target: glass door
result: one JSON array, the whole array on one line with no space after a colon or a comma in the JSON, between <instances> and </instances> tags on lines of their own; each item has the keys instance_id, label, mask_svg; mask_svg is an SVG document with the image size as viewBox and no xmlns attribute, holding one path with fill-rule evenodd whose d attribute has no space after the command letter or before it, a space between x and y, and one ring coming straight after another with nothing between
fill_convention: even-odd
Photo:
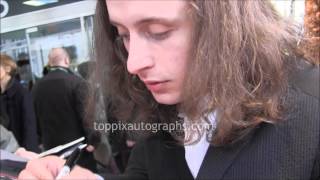
<instances>
[{"instance_id":1,"label":"glass door","mask_svg":"<svg viewBox=\"0 0 320 180\"><path fill-rule=\"evenodd\" d=\"M18 30L4 33L0 34L1 43L0 44L0 51L2 54L6 54L13 58L16 62L18 66L18 73L17 78L20 80L21 84L27 88L29 88L29 83L33 82L32 81L32 75L29 60L29 53L27 41L25 34L25 29L20 29L22 30Z\"/></svg>"},{"instance_id":2,"label":"glass door","mask_svg":"<svg viewBox=\"0 0 320 180\"><path fill-rule=\"evenodd\" d=\"M48 62L48 54L52 48L60 47L64 47L68 52L70 56L71 62L71 68L76 67L80 63L86 60L87 54L87 45L84 41L80 18L70 20L33 27L26 30L26 35L28 43L29 48L30 62L32 69L33 75L35 80L42 77L43 68Z\"/></svg>"}]
</instances>

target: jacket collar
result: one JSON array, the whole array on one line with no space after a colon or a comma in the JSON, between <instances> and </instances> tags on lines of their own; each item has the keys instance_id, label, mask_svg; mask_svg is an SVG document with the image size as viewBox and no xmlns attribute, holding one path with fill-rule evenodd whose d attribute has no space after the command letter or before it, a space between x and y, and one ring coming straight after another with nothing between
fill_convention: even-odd
<instances>
[{"instance_id":1,"label":"jacket collar","mask_svg":"<svg viewBox=\"0 0 320 180\"><path fill-rule=\"evenodd\" d=\"M207 179L218 179L216 180L222 179L224 174L232 164L236 158L241 152L241 150L247 146L251 140L256 130L252 130L245 138L234 144L226 146L220 147L215 146L211 145L208 150L206 154L203 162L199 171L198 175L196 179L198 180Z\"/></svg>"},{"instance_id":2,"label":"jacket collar","mask_svg":"<svg viewBox=\"0 0 320 180\"><path fill-rule=\"evenodd\" d=\"M251 141L256 131L257 130L253 130L248 134L241 140L231 145L223 146L219 147L217 146L211 145L207 151L196 178L198 180L209 179L213 179L217 180L222 179L225 173L233 163L237 156L241 155L241 150L247 146ZM166 173L158 175L163 176L163 179L183 179L185 180L194 179L190 171L185 158L185 149L183 145L177 143L172 137L169 133L162 131L162 143L163 145L159 147L161 150L160 156L161 163L156 165L161 167L156 167Z\"/></svg>"},{"instance_id":3,"label":"jacket collar","mask_svg":"<svg viewBox=\"0 0 320 180\"><path fill-rule=\"evenodd\" d=\"M72 73L72 71L68 68L60 66L52 66L48 68L49 74L51 72L58 71L62 71L68 73Z\"/></svg>"},{"instance_id":4,"label":"jacket collar","mask_svg":"<svg viewBox=\"0 0 320 180\"><path fill-rule=\"evenodd\" d=\"M7 87L3 94L5 95L5 94L9 97L11 97L16 93L18 89L17 87L19 82L13 77L12 77L8 83Z\"/></svg>"},{"instance_id":5,"label":"jacket collar","mask_svg":"<svg viewBox=\"0 0 320 180\"><path fill-rule=\"evenodd\" d=\"M162 162L160 163L162 167L158 167L163 170L167 173L162 174L162 176L169 176L167 177L163 177L163 179L178 179L189 180L193 179L193 177L189 169L185 159L185 150L183 145L177 143L168 132L163 132L164 134L163 144L164 144L161 149L162 153L161 154L162 157L160 157Z\"/></svg>"}]
</instances>

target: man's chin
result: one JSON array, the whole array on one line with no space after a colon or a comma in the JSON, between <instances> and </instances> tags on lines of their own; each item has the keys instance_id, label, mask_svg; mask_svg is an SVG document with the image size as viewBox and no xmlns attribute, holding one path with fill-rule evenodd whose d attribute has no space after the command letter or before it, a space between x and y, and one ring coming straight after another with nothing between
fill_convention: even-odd
<instances>
[{"instance_id":1,"label":"man's chin","mask_svg":"<svg viewBox=\"0 0 320 180\"><path fill-rule=\"evenodd\" d=\"M167 93L160 94L154 93L152 93L154 98L155 98L155 99L159 104L170 105L174 105L180 103L180 98L178 98L179 96Z\"/></svg>"}]
</instances>

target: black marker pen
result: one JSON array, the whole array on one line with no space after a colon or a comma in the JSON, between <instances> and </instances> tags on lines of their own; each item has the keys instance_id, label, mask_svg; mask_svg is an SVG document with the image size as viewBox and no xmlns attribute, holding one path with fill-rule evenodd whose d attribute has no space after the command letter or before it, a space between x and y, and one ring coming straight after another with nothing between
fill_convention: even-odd
<instances>
[{"instance_id":1,"label":"black marker pen","mask_svg":"<svg viewBox=\"0 0 320 180\"><path fill-rule=\"evenodd\" d=\"M82 145L81 145L75 149L66 161L66 162L56 177L56 179L59 179L64 176L70 173L70 172L75 165L80 156L80 155L82 151L82 149L84 149L87 145L88 144L84 144Z\"/></svg>"}]
</instances>

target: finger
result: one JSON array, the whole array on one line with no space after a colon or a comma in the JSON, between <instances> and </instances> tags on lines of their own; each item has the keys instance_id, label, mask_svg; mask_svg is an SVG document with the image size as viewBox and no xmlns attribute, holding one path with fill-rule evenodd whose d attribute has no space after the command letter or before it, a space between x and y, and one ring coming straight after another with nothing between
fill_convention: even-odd
<instances>
[{"instance_id":1,"label":"finger","mask_svg":"<svg viewBox=\"0 0 320 180\"><path fill-rule=\"evenodd\" d=\"M54 178L49 169L47 169L46 165L42 163L42 161L38 159L34 159L36 160L32 160L27 163L26 170L38 179L54 179Z\"/></svg>"},{"instance_id":2,"label":"finger","mask_svg":"<svg viewBox=\"0 0 320 180\"><path fill-rule=\"evenodd\" d=\"M38 156L38 154L30 151L26 151L24 148L20 148L14 153L17 155L24 158L29 160L34 159L36 159Z\"/></svg>"},{"instance_id":3,"label":"finger","mask_svg":"<svg viewBox=\"0 0 320 180\"><path fill-rule=\"evenodd\" d=\"M39 160L44 161L43 163L46 164L47 168L51 173L54 177L56 177L58 173L65 163L65 160L60 158L56 156L48 156Z\"/></svg>"},{"instance_id":4,"label":"finger","mask_svg":"<svg viewBox=\"0 0 320 180\"><path fill-rule=\"evenodd\" d=\"M128 147L133 147L135 145L135 141L128 140L127 139L126 144Z\"/></svg>"},{"instance_id":5,"label":"finger","mask_svg":"<svg viewBox=\"0 0 320 180\"><path fill-rule=\"evenodd\" d=\"M86 148L87 151L89 152L93 152L95 150L94 146L90 145L89 144Z\"/></svg>"},{"instance_id":6,"label":"finger","mask_svg":"<svg viewBox=\"0 0 320 180\"><path fill-rule=\"evenodd\" d=\"M27 151L23 148L19 148L15 151L14 155L15 154L19 156L21 153Z\"/></svg>"},{"instance_id":7,"label":"finger","mask_svg":"<svg viewBox=\"0 0 320 180\"><path fill-rule=\"evenodd\" d=\"M73 169L68 176L63 177L62 179L68 179L70 180L79 179L96 180L97 178L95 174L94 174L90 171L86 169L82 168L78 166L77 166L74 168Z\"/></svg>"},{"instance_id":8,"label":"finger","mask_svg":"<svg viewBox=\"0 0 320 180\"><path fill-rule=\"evenodd\" d=\"M25 179L31 180L38 179L28 171L26 170L24 170L20 172L18 178L18 180L22 179L20 180L27 180Z\"/></svg>"}]
</instances>

